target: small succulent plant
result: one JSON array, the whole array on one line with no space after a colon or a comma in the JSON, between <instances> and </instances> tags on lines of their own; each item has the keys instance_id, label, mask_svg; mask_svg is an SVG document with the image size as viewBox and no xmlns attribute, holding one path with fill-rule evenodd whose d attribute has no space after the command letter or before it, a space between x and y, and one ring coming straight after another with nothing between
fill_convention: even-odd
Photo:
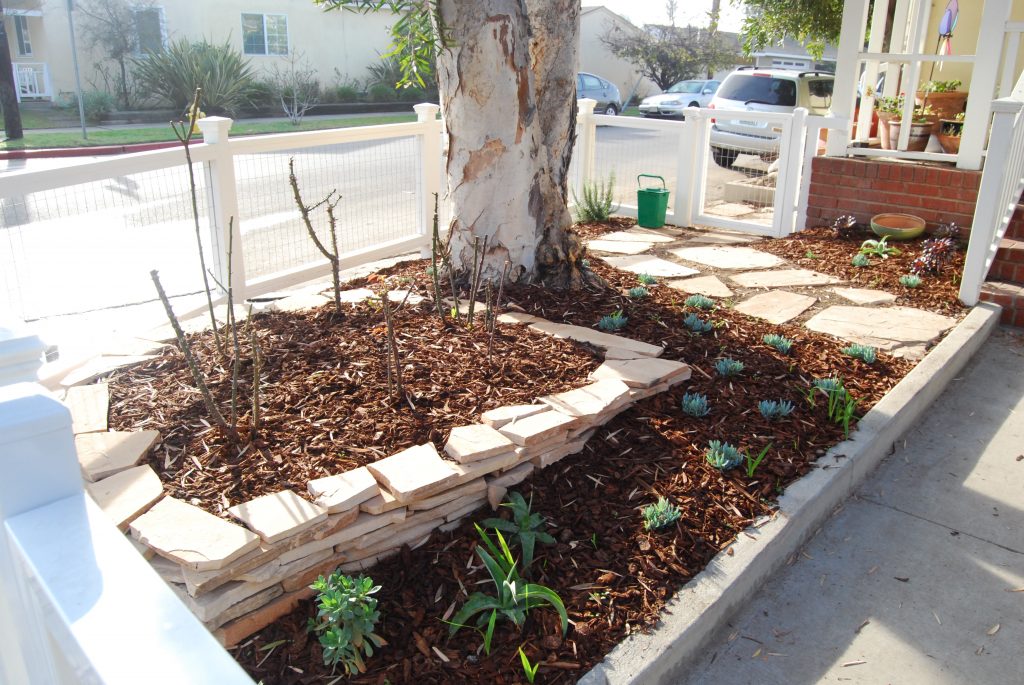
<instances>
[{"instance_id":1,"label":"small succulent plant","mask_svg":"<svg viewBox=\"0 0 1024 685\"><path fill-rule=\"evenodd\" d=\"M855 217L848 214L837 216L832 222L831 227L836 237L842 239L847 239L856 237L860 232L860 228Z\"/></svg>"},{"instance_id":2,"label":"small succulent plant","mask_svg":"<svg viewBox=\"0 0 1024 685\"><path fill-rule=\"evenodd\" d=\"M598 321L598 328L607 332L612 332L620 330L626 326L628 322L628 318L624 316L622 311L617 311L612 314L604 316Z\"/></svg>"},{"instance_id":3,"label":"small succulent plant","mask_svg":"<svg viewBox=\"0 0 1024 685\"><path fill-rule=\"evenodd\" d=\"M817 378L812 381L812 387L817 389L827 394L838 390L844 386L842 380L836 377L827 377L825 378Z\"/></svg>"},{"instance_id":4,"label":"small succulent plant","mask_svg":"<svg viewBox=\"0 0 1024 685\"><path fill-rule=\"evenodd\" d=\"M933 238L922 242L922 252L912 263L910 269L913 274L940 274L953 258L957 250L957 242L951 238Z\"/></svg>"},{"instance_id":5,"label":"small succulent plant","mask_svg":"<svg viewBox=\"0 0 1024 685\"><path fill-rule=\"evenodd\" d=\"M643 299L648 297L650 293L649 293L648 289L642 286L630 288L627 294L632 299Z\"/></svg>"},{"instance_id":6,"label":"small succulent plant","mask_svg":"<svg viewBox=\"0 0 1024 685\"><path fill-rule=\"evenodd\" d=\"M917 288L921 285L922 281L921 277L916 274L909 274L899 277L899 283L904 286L912 289Z\"/></svg>"},{"instance_id":7,"label":"small succulent plant","mask_svg":"<svg viewBox=\"0 0 1024 685\"><path fill-rule=\"evenodd\" d=\"M858 253L853 256L851 260L851 264L856 267L865 267L869 266L870 262L869 258L864 254Z\"/></svg>"},{"instance_id":8,"label":"small succulent plant","mask_svg":"<svg viewBox=\"0 0 1024 685\"><path fill-rule=\"evenodd\" d=\"M697 333L703 333L712 330L714 326L711 322L706 321L696 314L694 313L689 313L684 318L682 322L683 324L689 331Z\"/></svg>"},{"instance_id":9,"label":"small succulent plant","mask_svg":"<svg viewBox=\"0 0 1024 685\"><path fill-rule=\"evenodd\" d=\"M959 239L961 232L959 225L954 222L948 222L950 223L941 224L932 234L932 238L942 238Z\"/></svg>"},{"instance_id":10,"label":"small succulent plant","mask_svg":"<svg viewBox=\"0 0 1024 685\"><path fill-rule=\"evenodd\" d=\"M724 358L719 360L715 364L715 368L718 374L723 377L731 377L737 375L743 370L744 366L742 362L729 358Z\"/></svg>"},{"instance_id":11,"label":"small succulent plant","mask_svg":"<svg viewBox=\"0 0 1024 685\"><path fill-rule=\"evenodd\" d=\"M769 346L784 354L788 354L794 343L794 341L784 336L777 334L765 334L763 337L763 342Z\"/></svg>"},{"instance_id":12,"label":"small succulent plant","mask_svg":"<svg viewBox=\"0 0 1024 685\"><path fill-rule=\"evenodd\" d=\"M794 406L791 401L783 400L761 400L758 405L759 410L761 414L766 420L773 421L789 416L794 411Z\"/></svg>"},{"instance_id":13,"label":"small succulent plant","mask_svg":"<svg viewBox=\"0 0 1024 685\"><path fill-rule=\"evenodd\" d=\"M703 417L709 414L710 410L707 398L705 394L697 393L685 393L681 401L681 407L684 414L693 417Z\"/></svg>"},{"instance_id":14,"label":"small succulent plant","mask_svg":"<svg viewBox=\"0 0 1024 685\"><path fill-rule=\"evenodd\" d=\"M640 284L645 286L649 286L657 284L657 278L647 273L643 273L639 274L637 279Z\"/></svg>"},{"instance_id":15,"label":"small succulent plant","mask_svg":"<svg viewBox=\"0 0 1024 685\"><path fill-rule=\"evenodd\" d=\"M874 347L857 343L854 343L847 347L841 349L842 352L849 356L860 360L867 364L871 364L875 362L877 358L877 351Z\"/></svg>"},{"instance_id":16,"label":"small succulent plant","mask_svg":"<svg viewBox=\"0 0 1024 685\"><path fill-rule=\"evenodd\" d=\"M714 308L715 304L713 300L703 295L695 294L686 298L684 302L686 306L698 308L704 310L709 310Z\"/></svg>"},{"instance_id":17,"label":"small succulent plant","mask_svg":"<svg viewBox=\"0 0 1024 685\"><path fill-rule=\"evenodd\" d=\"M678 506L671 504L665 497L660 497L656 504L652 504L643 508L642 513L644 520L644 526L646 530L658 531L670 526L681 518L681 511Z\"/></svg>"},{"instance_id":18,"label":"small succulent plant","mask_svg":"<svg viewBox=\"0 0 1024 685\"><path fill-rule=\"evenodd\" d=\"M710 440L705 451L705 457L707 462L712 466L722 471L728 470L739 466L745 459L738 449L726 442L724 443L717 440Z\"/></svg>"}]
</instances>

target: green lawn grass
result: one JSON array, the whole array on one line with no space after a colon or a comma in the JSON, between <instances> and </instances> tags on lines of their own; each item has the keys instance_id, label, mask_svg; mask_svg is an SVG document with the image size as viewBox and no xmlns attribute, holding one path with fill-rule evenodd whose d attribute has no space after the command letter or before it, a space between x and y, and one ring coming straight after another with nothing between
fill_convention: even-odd
<instances>
[{"instance_id":1,"label":"green lawn grass","mask_svg":"<svg viewBox=\"0 0 1024 685\"><path fill-rule=\"evenodd\" d=\"M140 128L94 128L88 130L88 139L83 139L79 133L64 132L26 131L24 139L0 142L0 150L60 148L65 147L84 147L174 141L175 137L169 125ZM409 122L417 120L415 114L380 115L360 117L308 120L297 126L285 121L258 123L235 122L230 132L234 136L303 131ZM30 124L23 122L27 130Z\"/></svg>"}]
</instances>

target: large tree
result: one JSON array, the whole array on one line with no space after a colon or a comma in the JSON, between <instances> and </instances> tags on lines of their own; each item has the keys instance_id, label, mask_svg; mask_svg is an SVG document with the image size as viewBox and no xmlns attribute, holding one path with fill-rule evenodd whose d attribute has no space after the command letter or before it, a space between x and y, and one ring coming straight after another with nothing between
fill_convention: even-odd
<instances>
[{"instance_id":1,"label":"large tree","mask_svg":"<svg viewBox=\"0 0 1024 685\"><path fill-rule=\"evenodd\" d=\"M139 25L144 11L153 9L151 0L89 0L78 4L76 8L83 16L81 31L89 46L105 55L113 63L115 71L112 77L114 93L121 108L128 109L132 104L134 91L130 69L132 58L143 52L140 40L145 27ZM100 69L101 73L108 74L108 70Z\"/></svg>"},{"instance_id":2,"label":"large tree","mask_svg":"<svg viewBox=\"0 0 1024 685\"><path fill-rule=\"evenodd\" d=\"M746 16L742 30L744 51L748 54L782 42L787 37L805 44L809 53L817 59L821 58L825 45L838 43L842 20L843 0L735 0L745 6Z\"/></svg>"},{"instance_id":3,"label":"large tree","mask_svg":"<svg viewBox=\"0 0 1024 685\"><path fill-rule=\"evenodd\" d=\"M9 43L5 28L3 2L0 0L0 108L3 114L5 134L7 139L23 139L23 129L17 97Z\"/></svg>"},{"instance_id":4,"label":"large tree","mask_svg":"<svg viewBox=\"0 0 1024 685\"><path fill-rule=\"evenodd\" d=\"M453 261L465 271L472 263L475 241L487 241L483 277L498 280L507 261L511 264L510 280L540 282L552 287L577 287L597 280L582 264L583 246L570 229L571 217L567 207L568 173L575 136L576 98L575 90L580 3L574 0L316 0L331 8L395 11L399 16L393 29L398 55L411 75L428 62L431 53L436 54L438 83L448 145L446 166L453 217L450 227Z\"/></svg>"}]
</instances>

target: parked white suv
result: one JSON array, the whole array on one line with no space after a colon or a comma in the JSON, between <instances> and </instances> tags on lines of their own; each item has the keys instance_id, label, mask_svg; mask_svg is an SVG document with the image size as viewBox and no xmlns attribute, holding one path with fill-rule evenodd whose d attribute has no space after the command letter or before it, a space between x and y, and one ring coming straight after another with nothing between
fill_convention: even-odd
<instances>
[{"instance_id":1,"label":"parked white suv","mask_svg":"<svg viewBox=\"0 0 1024 685\"><path fill-rule=\"evenodd\" d=\"M741 112L791 112L797 107L805 107L813 115L826 115L830 107L833 89L834 75L827 72L804 72L781 69L742 67L726 77L708 107L717 110ZM716 114L711 127L710 140L711 151L716 164L726 168L731 167L739 154L752 154L773 160L778 154L780 133L769 122L745 120L741 117L725 119Z\"/></svg>"}]
</instances>

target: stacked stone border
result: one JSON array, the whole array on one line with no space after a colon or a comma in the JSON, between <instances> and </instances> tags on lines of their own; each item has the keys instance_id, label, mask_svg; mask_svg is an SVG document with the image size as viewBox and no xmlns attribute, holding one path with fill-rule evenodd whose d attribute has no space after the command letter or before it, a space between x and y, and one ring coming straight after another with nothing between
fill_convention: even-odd
<instances>
[{"instance_id":1,"label":"stacked stone border","mask_svg":"<svg viewBox=\"0 0 1024 685\"><path fill-rule=\"evenodd\" d=\"M588 344L601 351L605 359L583 387L537 398L534 404L497 407L482 414L479 423L452 429L441 457L432 443L418 445L363 467L311 481L306 485L312 502L287 489L228 508L232 522L164 493L158 477L148 465L135 465L160 436L154 430L131 433L105 432L108 395L105 383L70 387L66 400L76 421L79 456L89 493L122 530L128 530L140 551L186 605L224 646L232 646L286 614L314 592L308 587L320 574L363 572L407 546L414 549L426 543L433 533L451 531L486 503L496 509L508 490L536 472L582 450L597 428L632 405L691 378L687 364L658 358L664 348L587 328L552 322L519 311L500 315L500 322L525 326L529 331ZM276 301L276 308L303 308L321 303L304 296Z\"/></svg>"}]
</instances>

